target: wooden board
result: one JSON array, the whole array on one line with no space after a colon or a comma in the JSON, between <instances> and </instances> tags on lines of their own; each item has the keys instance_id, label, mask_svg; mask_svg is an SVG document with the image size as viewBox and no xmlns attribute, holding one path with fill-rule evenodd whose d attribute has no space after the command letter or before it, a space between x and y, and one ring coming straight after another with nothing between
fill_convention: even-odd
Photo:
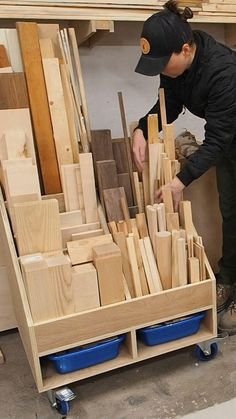
<instances>
[{"instance_id":1,"label":"wooden board","mask_svg":"<svg viewBox=\"0 0 236 419\"><path fill-rule=\"evenodd\" d=\"M14 109L29 108L29 103L26 82L24 73L9 73L7 74L0 74L0 89L1 93L0 98L0 109Z\"/></svg>"},{"instance_id":2,"label":"wooden board","mask_svg":"<svg viewBox=\"0 0 236 419\"><path fill-rule=\"evenodd\" d=\"M144 213L138 213L140 214L136 214L136 219L137 227L139 232L140 238L144 239L143 238L148 236L148 230L147 225L146 218Z\"/></svg>"},{"instance_id":3,"label":"wooden board","mask_svg":"<svg viewBox=\"0 0 236 419\"><path fill-rule=\"evenodd\" d=\"M115 242L118 246L121 252L122 260L122 264L123 270L127 284L130 293L132 298L136 295L135 294L133 280L130 262L130 260L128 256L128 252L125 234L122 232L117 232L115 233L114 234L114 240Z\"/></svg>"},{"instance_id":4,"label":"wooden board","mask_svg":"<svg viewBox=\"0 0 236 419\"><path fill-rule=\"evenodd\" d=\"M75 305L75 312L79 312L92 309L100 306L100 301L99 294L97 273L95 268L92 263L88 263L77 266L72 267L72 281L73 293Z\"/></svg>"},{"instance_id":5,"label":"wooden board","mask_svg":"<svg viewBox=\"0 0 236 419\"><path fill-rule=\"evenodd\" d=\"M39 157L45 193L49 194L61 192L60 178L59 173L51 123L45 84L38 37L37 25L34 23L18 23L17 26L20 42L29 96L35 135L35 139L37 146Z\"/></svg>"},{"instance_id":6,"label":"wooden board","mask_svg":"<svg viewBox=\"0 0 236 419\"><path fill-rule=\"evenodd\" d=\"M22 158L27 158L28 156L27 145L27 139L25 133L22 131L9 131L4 134L3 135L0 140L0 155L2 160L10 160Z\"/></svg>"},{"instance_id":7,"label":"wooden board","mask_svg":"<svg viewBox=\"0 0 236 419\"><path fill-rule=\"evenodd\" d=\"M58 162L60 165L65 164L73 164L73 158L72 149L70 141L70 135L68 122L65 104L64 95L60 73L59 62L58 58L43 58L43 67L48 99L51 118Z\"/></svg>"},{"instance_id":8,"label":"wooden board","mask_svg":"<svg viewBox=\"0 0 236 419\"><path fill-rule=\"evenodd\" d=\"M133 197L131 184L130 177L129 173L121 173L123 174L118 174L118 186L120 187L124 187L125 192L128 206L131 207L133 206L134 202Z\"/></svg>"},{"instance_id":9,"label":"wooden board","mask_svg":"<svg viewBox=\"0 0 236 419\"><path fill-rule=\"evenodd\" d=\"M97 223L93 223L76 225L68 227L65 227L61 228L62 240L63 244L63 248L66 248L66 243L71 241L80 239L81 237L81 233L87 232L93 230L91 231L97 230L100 228L100 224L98 221ZM79 238L78 236L79 234Z\"/></svg>"},{"instance_id":10,"label":"wooden board","mask_svg":"<svg viewBox=\"0 0 236 419\"><path fill-rule=\"evenodd\" d=\"M91 144L94 163L95 175L96 173L96 166L95 162L97 161L110 160L114 160L113 152L112 148L111 131L109 130L92 130L91 133Z\"/></svg>"},{"instance_id":11,"label":"wooden board","mask_svg":"<svg viewBox=\"0 0 236 419\"><path fill-rule=\"evenodd\" d=\"M29 109L17 109L11 110L13 109L0 110L0 139L5 134L11 136L14 142L14 136L18 132L24 132L26 137L26 151L27 157L32 157L33 163L37 162L36 161L34 146L33 134L32 130L30 113Z\"/></svg>"},{"instance_id":12,"label":"wooden board","mask_svg":"<svg viewBox=\"0 0 236 419\"><path fill-rule=\"evenodd\" d=\"M102 246L94 246L93 253L93 260L98 274L99 290L100 294L101 306L106 305L125 300L123 281L122 264L121 253L119 247L113 243L109 243Z\"/></svg>"},{"instance_id":13,"label":"wooden board","mask_svg":"<svg viewBox=\"0 0 236 419\"><path fill-rule=\"evenodd\" d=\"M20 48L19 40L17 32L18 31L14 28L15 29L5 29L5 31L7 42L7 49L9 56L10 61L13 72L23 72L23 66L21 53Z\"/></svg>"},{"instance_id":14,"label":"wooden board","mask_svg":"<svg viewBox=\"0 0 236 419\"><path fill-rule=\"evenodd\" d=\"M112 237L110 234L106 234L106 235L80 240L68 242L67 245L68 252L71 260L72 265L80 264L83 263L90 262L94 259L93 258L92 250L94 246L102 244L111 243L112 241Z\"/></svg>"},{"instance_id":15,"label":"wooden board","mask_svg":"<svg viewBox=\"0 0 236 419\"><path fill-rule=\"evenodd\" d=\"M180 238L178 239L177 240L177 250L178 264L178 268L179 282L180 286L188 284L187 283L187 257L186 250L185 239L184 238Z\"/></svg>"},{"instance_id":16,"label":"wooden board","mask_svg":"<svg viewBox=\"0 0 236 419\"><path fill-rule=\"evenodd\" d=\"M4 45L0 44L0 68L3 68L10 67L10 61L9 61L6 49Z\"/></svg>"},{"instance_id":17,"label":"wooden board","mask_svg":"<svg viewBox=\"0 0 236 419\"><path fill-rule=\"evenodd\" d=\"M70 227L82 224L82 220L81 213L78 209L77 211L65 212L59 214L60 220L60 224L62 229L63 228Z\"/></svg>"},{"instance_id":18,"label":"wooden board","mask_svg":"<svg viewBox=\"0 0 236 419\"><path fill-rule=\"evenodd\" d=\"M98 161L96 162L97 168L97 176L100 200L104 210L105 210L105 207L103 195L103 190L105 189L116 188L119 186L118 183L118 179L116 166L116 162L113 160L104 160L102 161Z\"/></svg>"},{"instance_id":19,"label":"wooden board","mask_svg":"<svg viewBox=\"0 0 236 419\"><path fill-rule=\"evenodd\" d=\"M142 296L142 292L141 281L138 264L135 248L134 237L126 237L126 241L128 252L130 263L133 278L133 282L135 297L139 297Z\"/></svg>"},{"instance_id":20,"label":"wooden board","mask_svg":"<svg viewBox=\"0 0 236 419\"><path fill-rule=\"evenodd\" d=\"M128 165L126 148L124 139L123 138L121 139L113 139L112 142L112 148L115 161L116 161L117 171L118 174L127 173L129 168Z\"/></svg>"},{"instance_id":21,"label":"wooden board","mask_svg":"<svg viewBox=\"0 0 236 419\"><path fill-rule=\"evenodd\" d=\"M21 255L25 255L33 253L54 251L62 249L62 241L60 229L59 209L57 200L53 200L38 201L19 204L14 204L17 234L17 241L19 253Z\"/></svg>"},{"instance_id":22,"label":"wooden board","mask_svg":"<svg viewBox=\"0 0 236 419\"><path fill-rule=\"evenodd\" d=\"M86 223L97 222L98 220L97 199L96 194L93 163L92 157L92 153L80 153L80 168L81 180L83 196L85 215Z\"/></svg>"},{"instance_id":23,"label":"wooden board","mask_svg":"<svg viewBox=\"0 0 236 419\"><path fill-rule=\"evenodd\" d=\"M76 170L79 169L79 164L70 164L68 165L61 165L61 173L62 187L64 195L66 211L68 212L73 211L80 209L79 194L79 190L76 173Z\"/></svg>"},{"instance_id":24,"label":"wooden board","mask_svg":"<svg viewBox=\"0 0 236 419\"><path fill-rule=\"evenodd\" d=\"M179 214L177 213L168 213L166 214L167 230L170 232L172 232L172 230L179 230Z\"/></svg>"},{"instance_id":25,"label":"wooden board","mask_svg":"<svg viewBox=\"0 0 236 419\"><path fill-rule=\"evenodd\" d=\"M125 197L125 192L123 187L118 187L120 188L113 188L104 190L103 193L105 205L108 221L115 221L117 222L121 220L124 220L124 217L120 201L121 197Z\"/></svg>"},{"instance_id":26,"label":"wooden board","mask_svg":"<svg viewBox=\"0 0 236 419\"><path fill-rule=\"evenodd\" d=\"M159 232L155 234L155 241L156 257L158 269L160 276L161 281L164 290L172 288L172 262L171 264L172 258L172 242L171 233L167 232Z\"/></svg>"}]
</instances>

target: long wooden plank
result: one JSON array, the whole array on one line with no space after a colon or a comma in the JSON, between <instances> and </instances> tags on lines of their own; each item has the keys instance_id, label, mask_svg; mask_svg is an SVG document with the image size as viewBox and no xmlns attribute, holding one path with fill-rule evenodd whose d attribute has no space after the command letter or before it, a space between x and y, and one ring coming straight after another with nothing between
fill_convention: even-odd
<instances>
[{"instance_id":1,"label":"long wooden plank","mask_svg":"<svg viewBox=\"0 0 236 419\"><path fill-rule=\"evenodd\" d=\"M171 260L172 262L171 233L169 232L159 232L155 234L155 242L156 256L157 264L160 275L161 282L164 290L169 289L172 287L172 267Z\"/></svg>"},{"instance_id":2,"label":"long wooden plank","mask_svg":"<svg viewBox=\"0 0 236 419\"><path fill-rule=\"evenodd\" d=\"M73 159L72 148L71 148L69 128L66 110L63 90L61 78L60 73L59 60L56 58L43 58L43 66L46 85L49 105L52 123L57 156L58 162L60 165L65 164L73 164Z\"/></svg>"},{"instance_id":3,"label":"long wooden plank","mask_svg":"<svg viewBox=\"0 0 236 419\"><path fill-rule=\"evenodd\" d=\"M20 42L29 96L35 135L35 139L37 145L40 163L45 193L49 194L61 192L60 177L57 162L56 153L49 111L46 91L38 37L37 26L35 23L18 23L17 26Z\"/></svg>"},{"instance_id":4,"label":"long wooden plank","mask_svg":"<svg viewBox=\"0 0 236 419\"><path fill-rule=\"evenodd\" d=\"M60 229L59 209L57 200L50 200L30 202L14 205L15 211L17 235L17 241L19 253L21 255L25 255L33 253L54 251L62 249L62 241Z\"/></svg>"},{"instance_id":5,"label":"long wooden plank","mask_svg":"<svg viewBox=\"0 0 236 419\"><path fill-rule=\"evenodd\" d=\"M120 249L122 257L122 265L124 274L127 284L130 293L132 298L135 296L134 286L133 281L131 268L130 261L128 255L127 245L126 240L125 234L122 232L115 232L114 235L114 240Z\"/></svg>"},{"instance_id":6,"label":"long wooden plank","mask_svg":"<svg viewBox=\"0 0 236 419\"><path fill-rule=\"evenodd\" d=\"M29 103L27 90L25 77L24 73L10 73L6 74L0 74L0 89L1 93L0 98L0 109L14 109L29 108Z\"/></svg>"},{"instance_id":7,"label":"long wooden plank","mask_svg":"<svg viewBox=\"0 0 236 419\"><path fill-rule=\"evenodd\" d=\"M61 168L61 172L62 186L64 195L66 211L74 211L80 209L81 209L79 199L79 187L77 181L76 173L76 169L80 169L78 164L70 164L68 165L62 165Z\"/></svg>"},{"instance_id":8,"label":"long wooden plank","mask_svg":"<svg viewBox=\"0 0 236 419\"><path fill-rule=\"evenodd\" d=\"M14 28L15 29L5 29L5 31L7 42L7 49L9 56L11 66L14 72L23 72L23 66L20 48L19 40L17 32L18 31Z\"/></svg>"},{"instance_id":9,"label":"long wooden plank","mask_svg":"<svg viewBox=\"0 0 236 419\"><path fill-rule=\"evenodd\" d=\"M135 296L137 297L142 296L141 280L140 277L137 259L135 250L134 237L127 237L126 240L129 257L132 273L133 277L133 281Z\"/></svg>"}]
</instances>

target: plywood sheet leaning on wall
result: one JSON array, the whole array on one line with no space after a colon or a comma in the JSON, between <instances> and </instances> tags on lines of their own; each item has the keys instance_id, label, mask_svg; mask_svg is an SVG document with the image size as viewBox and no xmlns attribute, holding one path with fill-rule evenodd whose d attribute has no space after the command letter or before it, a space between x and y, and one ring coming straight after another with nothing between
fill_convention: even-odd
<instances>
[{"instance_id":1,"label":"plywood sheet leaning on wall","mask_svg":"<svg viewBox=\"0 0 236 419\"><path fill-rule=\"evenodd\" d=\"M48 194L61 192L60 178L59 173L51 123L44 77L39 44L37 24L33 23L17 23L17 27L19 36L21 49L29 96L35 135L35 139L37 146L45 193Z\"/></svg>"}]
</instances>

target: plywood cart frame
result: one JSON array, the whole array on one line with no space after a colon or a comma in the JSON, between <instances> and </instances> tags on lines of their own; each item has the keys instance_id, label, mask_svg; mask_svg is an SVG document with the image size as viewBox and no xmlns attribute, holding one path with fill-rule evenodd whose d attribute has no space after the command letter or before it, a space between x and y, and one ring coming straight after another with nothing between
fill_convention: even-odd
<instances>
[{"instance_id":1,"label":"plywood cart frame","mask_svg":"<svg viewBox=\"0 0 236 419\"><path fill-rule=\"evenodd\" d=\"M46 391L108 371L153 357L215 338L217 334L216 314L215 281L214 275L206 259L207 280L197 283L134 299L85 312L77 313L48 321L37 323L33 323L13 239L3 198L1 193L0 198L0 235L3 242L7 266L9 270L10 284L15 312L21 337L30 366L39 392ZM117 358L102 364L71 373L60 375L43 362L43 356L117 335L127 333L126 343L122 348ZM194 335L175 341L152 347L145 346L137 340L136 331L140 328L196 313L207 310L207 314L198 333Z\"/></svg>"}]
</instances>

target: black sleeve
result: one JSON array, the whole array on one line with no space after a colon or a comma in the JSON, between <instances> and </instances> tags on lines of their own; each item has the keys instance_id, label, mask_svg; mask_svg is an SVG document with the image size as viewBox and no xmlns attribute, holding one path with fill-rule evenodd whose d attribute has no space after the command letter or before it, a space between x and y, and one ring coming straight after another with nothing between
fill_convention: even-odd
<instances>
[{"instance_id":1,"label":"black sleeve","mask_svg":"<svg viewBox=\"0 0 236 419\"><path fill-rule=\"evenodd\" d=\"M208 99L208 104L205 113L206 124L205 125L205 138L203 143L199 148L187 161L185 167L181 170L177 176L185 186L189 185L192 181L198 178L212 166L216 165L224 153L228 151L235 136L236 130L236 69L232 73L232 68L230 72L226 71L222 72L215 77L209 83L210 87L210 91Z\"/></svg>"},{"instance_id":2,"label":"black sleeve","mask_svg":"<svg viewBox=\"0 0 236 419\"><path fill-rule=\"evenodd\" d=\"M183 105L175 94L175 91L173 82L170 78L160 75L160 88L164 88L165 94L165 98L167 118L167 123L171 123L176 120L178 116L182 111ZM162 129L160 113L160 106L159 99L156 103L144 117L139 120L138 128L142 130L145 138L147 139L148 134L147 133L147 118L149 114L158 114L159 131L163 130Z\"/></svg>"}]
</instances>

